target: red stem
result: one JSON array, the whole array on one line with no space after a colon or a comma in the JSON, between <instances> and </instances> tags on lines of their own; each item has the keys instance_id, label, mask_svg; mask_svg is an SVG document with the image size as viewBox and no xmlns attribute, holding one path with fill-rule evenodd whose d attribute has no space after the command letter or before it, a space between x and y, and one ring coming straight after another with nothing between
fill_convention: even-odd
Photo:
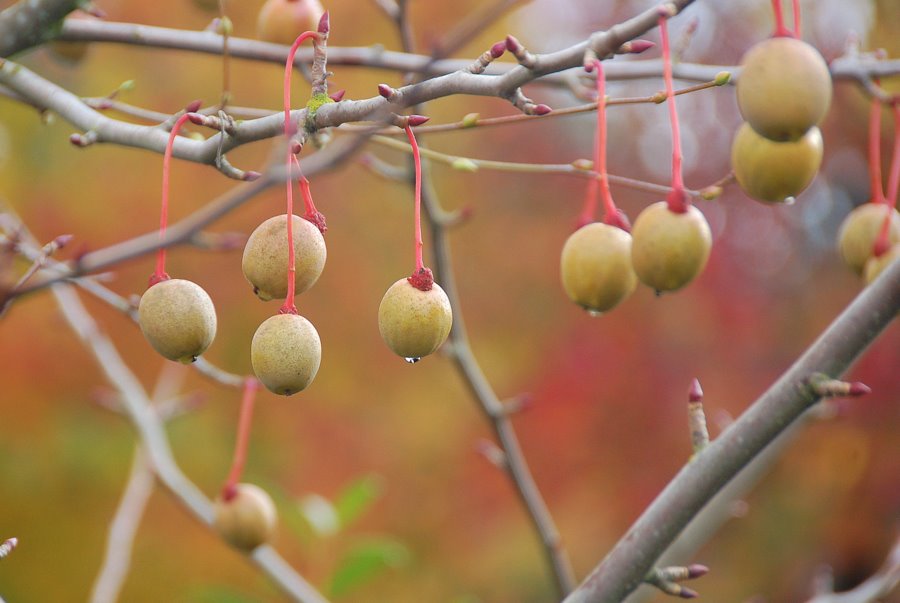
<instances>
[{"instance_id":1,"label":"red stem","mask_svg":"<svg viewBox=\"0 0 900 603\"><path fill-rule=\"evenodd\" d=\"M785 26L783 9L781 0L772 0L772 5L776 23L775 30L772 37L793 37L794 33Z\"/></svg>"},{"instance_id":2,"label":"red stem","mask_svg":"<svg viewBox=\"0 0 900 603\"><path fill-rule=\"evenodd\" d=\"M411 127L407 123L405 130L412 149L415 171L415 195L414 216L415 238L415 260L416 264L415 273L424 269L423 254L423 243L421 227L421 161L419 148Z\"/></svg>"},{"instance_id":3,"label":"red stem","mask_svg":"<svg viewBox=\"0 0 900 603\"><path fill-rule=\"evenodd\" d=\"M169 180L171 157L175 139L181 127L189 118L190 114L186 112L177 119L170 132L163 160L161 210L159 233L159 240L164 241L166 232L168 219L169 191ZM156 268L149 281L149 286L171 278L165 271L166 253L166 246L161 246L157 253Z\"/></svg>"},{"instance_id":4,"label":"red stem","mask_svg":"<svg viewBox=\"0 0 900 603\"><path fill-rule=\"evenodd\" d=\"M288 175L291 171L292 159L297 160L289 138L295 133L295 129L290 120L290 85L295 55L300 45L308 39L319 36L316 32L308 31L299 35L292 45L286 60L283 87L284 123L284 134L287 139L285 165ZM295 277L296 269L295 265L293 231L293 199L292 180L289 176L286 180L286 208L288 251L288 271L287 294L279 313L285 313L298 314L297 308L294 303L295 289Z\"/></svg>"},{"instance_id":5,"label":"red stem","mask_svg":"<svg viewBox=\"0 0 900 603\"><path fill-rule=\"evenodd\" d=\"M873 203L887 203L882 186L881 155L880 147L881 127L881 105L879 100L873 96L870 109L869 130L868 134L869 138L869 170L872 200Z\"/></svg>"},{"instance_id":6,"label":"red stem","mask_svg":"<svg viewBox=\"0 0 900 603\"><path fill-rule=\"evenodd\" d=\"M879 257L885 253L890 249L891 245L889 237L890 224L891 224L894 212L893 207L886 205L885 207L886 213L873 246L873 257Z\"/></svg>"},{"instance_id":7,"label":"red stem","mask_svg":"<svg viewBox=\"0 0 900 603\"><path fill-rule=\"evenodd\" d=\"M892 107L894 118L894 144L892 152L892 160L889 173L887 195L884 200L889 206L894 207L897 201L898 188L900 188L900 103L893 103Z\"/></svg>"},{"instance_id":8,"label":"red stem","mask_svg":"<svg viewBox=\"0 0 900 603\"><path fill-rule=\"evenodd\" d=\"M254 377L247 377L244 381L243 393L239 417L235 450L231 468L222 491L222 497L226 502L232 499L237 493L236 486L243 472L246 458L256 392L260 384Z\"/></svg>"},{"instance_id":9,"label":"red stem","mask_svg":"<svg viewBox=\"0 0 900 603\"><path fill-rule=\"evenodd\" d=\"M685 192L682 170L682 155L680 131L674 92L670 46L667 28L667 20L665 16L659 16L659 23L663 56L665 85L672 132L673 153L672 160L672 175L671 190L667 197L668 209L676 213L683 213L687 211L690 203L689 199Z\"/></svg>"},{"instance_id":10,"label":"red stem","mask_svg":"<svg viewBox=\"0 0 900 603\"><path fill-rule=\"evenodd\" d=\"M802 38L801 37L801 15L800 0L793 0L792 3L794 28L793 29L793 36L798 39Z\"/></svg>"}]
</instances>

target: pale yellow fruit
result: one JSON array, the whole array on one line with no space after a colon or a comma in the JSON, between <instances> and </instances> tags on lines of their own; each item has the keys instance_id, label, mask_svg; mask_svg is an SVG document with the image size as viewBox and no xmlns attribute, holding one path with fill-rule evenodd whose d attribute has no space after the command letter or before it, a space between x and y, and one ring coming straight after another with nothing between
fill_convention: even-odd
<instances>
[{"instance_id":1,"label":"pale yellow fruit","mask_svg":"<svg viewBox=\"0 0 900 603\"><path fill-rule=\"evenodd\" d=\"M286 213L268 219L259 225L250 235L245 246L242 259L242 269L245 277L254 288L254 293L263 301L283 298L287 295L288 271L288 250ZM326 260L327 253L324 239L318 227L307 220L295 215L293 219L293 232L295 263L295 293L299 294L308 289L317 281L323 270Z\"/></svg>"},{"instance_id":2,"label":"pale yellow fruit","mask_svg":"<svg viewBox=\"0 0 900 603\"><path fill-rule=\"evenodd\" d=\"M573 302L592 312L605 312L612 309L633 292L637 284L637 278L631 264L631 235L620 228L599 222L595 222L584 226L570 235L564 245L561 256L561 277L564 290Z\"/></svg>"},{"instance_id":3,"label":"pale yellow fruit","mask_svg":"<svg viewBox=\"0 0 900 603\"><path fill-rule=\"evenodd\" d=\"M856 274L861 275L868 259L873 255L875 243L887 215L891 213L888 235L888 242L892 245L900 241L900 212L886 204L878 203L867 203L857 207L848 214L841 225L838 235L838 245L841 256L844 261Z\"/></svg>"},{"instance_id":4,"label":"pale yellow fruit","mask_svg":"<svg viewBox=\"0 0 900 603\"><path fill-rule=\"evenodd\" d=\"M767 202L783 202L786 198L796 196L808 187L813 180L820 167L823 155L823 142L819 128L813 127L802 137L796 141L776 142L760 135L746 122L741 125L735 136L732 147L731 156L733 170L738 183L747 195L757 200Z\"/></svg>"},{"instance_id":5,"label":"pale yellow fruit","mask_svg":"<svg viewBox=\"0 0 900 603\"><path fill-rule=\"evenodd\" d=\"M303 390L312 382L319 368L321 360L321 342L315 327L304 317L294 314L279 314L269 318L260 325L252 338L251 347L251 363L255 374L265 387L276 394L288 396Z\"/></svg>"},{"instance_id":6,"label":"pale yellow fruit","mask_svg":"<svg viewBox=\"0 0 900 603\"><path fill-rule=\"evenodd\" d=\"M712 242L711 231L703 214L693 206L689 206L685 213L676 213L669 210L666 202L662 201L649 206L637 217L632 230L632 264L639 280L658 292L674 291L683 287L701 273L709 257Z\"/></svg>"},{"instance_id":7,"label":"pale yellow fruit","mask_svg":"<svg viewBox=\"0 0 900 603\"><path fill-rule=\"evenodd\" d=\"M320 19L324 12L322 4L317 0L267 0L260 10L257 23L257 34L261 40L290 46L300 34L306 31L316 31Z\"/></svg>"},{"instance_id":8,"label":"pale yellow fruit","mask_svg":"<svg viewBox=\"0 0 900 603\"><path fill-rule=\"evenodd\" d=\"M409 359L417 359L432 353L447 339L452 325L452 313L449 300L445 292L435 283L429 291L423 291L410 284L407 279L403 278L395 282L386 292L379 306L378 317L379 329L382 337L390 349L399 356Z\"/></svg>"},{"instance_id":9,"label":"pale yellow fruit","mask_svg":"<svg viewBox=\"0 0 900 603\"><path fill-rule=\"evenodd\" d=\"M277 523L277 512L271 497L263 490L254 484L242 483L236 485L236 492L233 498L227 501L220 497L215 500L213 526L222 538L235 547L248 552L269 541L273 536Z\"/></svg>"},{"instance_id":10,"label":"pale yellow fruit","mask_svg":"<svg viewBox=\"0 0 900 603\"><path fill-rule=\"evenodd\" d=\"M744 55L736 87L737 99L742 116L762 136L776 141L796 140L802 136L812 127L820 123L828 111L832 95L832 84L829 69L821 55L815 48L798 39L786 37L775 37L756 44Z\"/></svg>"},{"instance_id":11,"label":"pale yellow fruit","mask_svg":"<svg viewBox=\"0 0 900 603\"><path fill-rule=\"evenodd\" d=\"M888 250L880 256L872 256L866 262L864 272L865 283L870 284L892 263L900 259L900 243L894 243Z\"/></svg>"},{"instance_id":12,"label":"pale yellow fruit","mask_svg":"<svg viewBox=\"0 0 900 603\"><path fill-rule=\"evenodd\" d=\"M216 335L217 321L214 305L209 296L199 285L185 279L169 279L153 285L142 295L138 310L139 323L144 336L155 350L167 359L187 363L192 362L208 348Z\"/></svg>"}]
</instances>

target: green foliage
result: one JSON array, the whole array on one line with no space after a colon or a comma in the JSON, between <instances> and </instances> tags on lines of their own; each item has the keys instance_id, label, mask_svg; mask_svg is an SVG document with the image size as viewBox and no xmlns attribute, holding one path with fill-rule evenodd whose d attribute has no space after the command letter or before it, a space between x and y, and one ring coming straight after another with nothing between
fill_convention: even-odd
<instances>
[{"instance_id":1,"label":"green foliage","mask_svg":"<svg viewBox=\"0 0 900 603\"><path fill-rule=\"evenodd\" d=\"M400 543L389 539L378 538L355 545L343 558L332 576L328 589L329 595L336 598L346 594L370 581L388 569L396 569L409 564L410 554L407 548Z\"/></svg>"}]
</instances>

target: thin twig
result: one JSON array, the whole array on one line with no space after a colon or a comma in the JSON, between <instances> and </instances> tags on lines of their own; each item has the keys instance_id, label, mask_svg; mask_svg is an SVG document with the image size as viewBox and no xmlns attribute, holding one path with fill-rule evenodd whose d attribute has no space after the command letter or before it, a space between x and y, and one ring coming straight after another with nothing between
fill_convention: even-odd
<instances>
[{"instance_id":1,"label":"thin twig","mask_svg":"<svg viewBox=\"0 0 900 603\"><path fill-rule=\"evenodd\" d=\"M124 362L111 340L100 330L70 285L57 285L52 290L62 314L94 356L109 381L120 393L122 402L138 433L141 444L162 484L183 503L196 518L208 526L212 524L213 516L212 503L181 471L174 459L160 418L153 408L145 391L135 376ZM311 585L285 562L272 547L263 544L248 557L285 592L291 599L300 603L326 603L326 599Z\"/></svg>"},{"instance_id":2,"label":"thin twig","mask_svg":"<svg viewBox=\"0 0 900 603\"><path fill-rule=\"evenodd\" d=\"M153 490L154 478L151 466L141 448L136 446L130 474L121 499L109 528L106 545L104 560L93 586L90 599L91 603L116 603L129 570L134 539L148 501Z\"/></svg>"}]
</instances>

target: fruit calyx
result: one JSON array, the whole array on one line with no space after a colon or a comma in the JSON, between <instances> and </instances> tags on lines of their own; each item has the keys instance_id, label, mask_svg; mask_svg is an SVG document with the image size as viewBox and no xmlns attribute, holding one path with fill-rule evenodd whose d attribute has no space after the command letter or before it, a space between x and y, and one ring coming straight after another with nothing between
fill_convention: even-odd
<instances>
[{"instance_id":1,"label":"fruit calyx","mask_svg":"<svg viewBox=\"0 0 900 603\"><path fill-rule=\"evenodd\" d=\"M299 312L295 304L289 303L286 300L285 304L280 307L277 314L288 314L299 315Z\"/></svg>"},{"instance_id":2,"label":"fruit calyx","mask_svg":"<svg viewBox=\"0 0 900 603\"><path fill-rule=\"evenodd\" d=\"M434 279L432 269L425 267L415 270L407 280L413 287L422 291L430 291L434 284Z\"/></svg>"},{"instance_id":3,"label":"fruit calyx","mask_svg":"<svg viewBox=\"0 0 900 603\"><path fill-rule=\"evenodd\" d=\"M320 211L314 211L316 212L304 214L303 218L315 225L323 235L327 230L327 226L325 217Z\"/></svg>"},{"instance_id":4,"label":"fruit calyx","mask_svg":"<svg viewBox=\"0 0 900 603\"><path fill-rule=\"evenodd\" d=\"M616 227L628 233L631 233L631 224L626 214L620 208L616 208L615 212L611 214L607 212L603 217L602 222L608 225Z\"/></svg>"},{"instance_id":5,"label":"fruit calyx","mask_svg":"<svg viewBox=\"0 0 900 603\"><path fill-rule=\"evenodd\" d=\"M221 497L223 501L227 503L234 499L238 492L236 484L228 484L223 487L221 494Z\"/></svg>"},{"instance_id":6,"label":"fruit calyx","mask_svg":"<svg viewBox=\"0 0 900 603\"><path fill-rule=\"evenodd\" d=\"M168 281L171 277L165 272L155 272L148 278L148 288L149 288L161 282Z\"/></svg>"}]
</instances>

